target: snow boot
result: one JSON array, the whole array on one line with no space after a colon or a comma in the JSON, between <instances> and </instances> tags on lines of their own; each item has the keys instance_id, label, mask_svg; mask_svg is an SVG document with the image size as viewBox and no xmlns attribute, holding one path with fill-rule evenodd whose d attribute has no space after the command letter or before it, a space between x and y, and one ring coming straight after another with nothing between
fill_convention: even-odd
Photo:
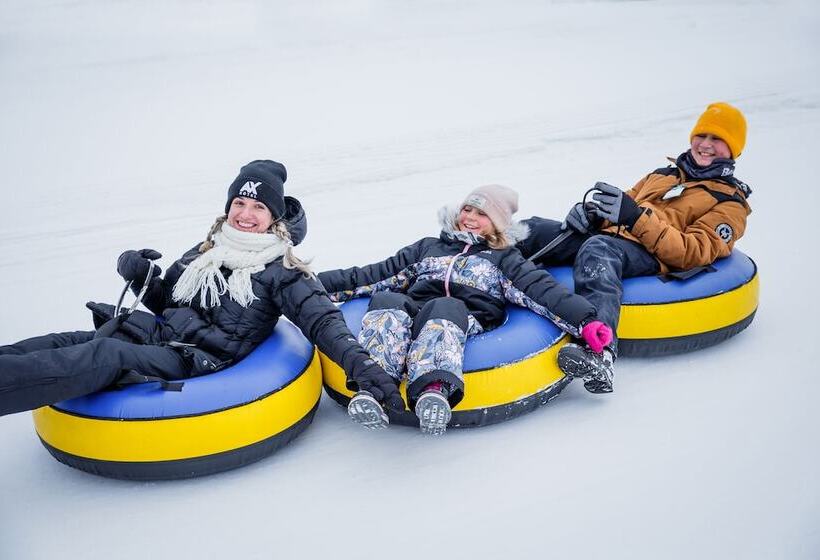
<instances>
[{"instance_id":1,"label":"snow boot","mask_svg":"<svg viewBox=\"0 0 820 560\"><path fill-rule=\"evenodd\" d=\"M451 409L447 398L448 390L440 383L432 383L427 386L418 399L415 406L415 413L419 420L419 426L422 433L435 436L439 436L444 434L452 415Z\"/></svg>"},{"instance_id":2,"label":"snow boot","mask_svg":"<svg viewBox=\"0 0 820 560\"><path fill-rule=\"evenodd\" d=\"M611 349L605 348L601 354L597 354L587 347L572 343L568 343L559 350L557 359L559 367L565 374L577 378L583 379L585 389L591 393L609 393L613 391L613 384L614 374L613 367L615 356Z\"/></svg>"},{"instance_id":3,"label":"snow boot","mask_svg":"<svg viewBox=\"0 0 820 560\"><path fill-rule=\"evenodd\" d=\"M356 423L368 429L376 430L387 428L389 424L389 418L380 404L369 391L359 391L350 401L348 405L348 413L351 419Z\"/></svg>"}]
</instances>

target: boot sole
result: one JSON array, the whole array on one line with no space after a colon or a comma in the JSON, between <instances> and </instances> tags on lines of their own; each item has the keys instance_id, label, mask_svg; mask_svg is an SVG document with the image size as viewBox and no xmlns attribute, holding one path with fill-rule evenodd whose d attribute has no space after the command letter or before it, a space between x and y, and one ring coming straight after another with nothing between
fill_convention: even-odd
<instances>
[{"instance_id":1,"label":"boot sole","mask_svg":"<svg viewBox=\"0 0 820 560\"><path fill-rule=\"evenodd\" d=\"M589 392L595 394L602 394L609 393L613 392L613 388L611 384L607 384L606 382L594 380L584 382L584 388Z\"/></svg>"},{"instance_id":2,"label":"boot sole","mask_svg":"<svg viewBox=\"0 0 820 560\"><path fill-rule=\"evenodd\" d=\"M432 394L423 394L416 403L415 412L419 420L419 426L422 433L435 436L443 435L451 418L452 414L449 404L443 396Z\"/></svg>"},{"instance_id":3,"label":"boot sole","mask_svg":"<svg viewBox=\"0 0 820 560\"><path fill-rule=\"evenodd\" d=\"M557 358L558 366L565 374L575 378L587 378L596 372L590 367L582 350L564 346L559 350ZM577 352L581 352L580 356Z\"/></svg>"},{"instance_id":4,"label":"boot sole","mask_svg":"<svg viewBox=\"0 0 820 560\"><path fill-rule=\"evenodd\" d=\"M376 430L387 428L389 424L389 419L380 405L374 398L366 395L356 395L350 401L348 405L348 414L353 421L367 429Z\"/></svg>"},{"instance_id":5,"label":"boot sole","mask_svg":"<svg viewBox=\"0 0 820 560\"><path fill-rule=\"evenodd\" d=\"M582 349L574 347L567 346L562 347L559 351L557 359L559 367L565 374L571 377L584 380L584 388L589 392L595 394L603 394L613 392L613 388L612 383L599 378L598 371L594 368L589 366L589 364Z\"/></svg>"}]
</instances>

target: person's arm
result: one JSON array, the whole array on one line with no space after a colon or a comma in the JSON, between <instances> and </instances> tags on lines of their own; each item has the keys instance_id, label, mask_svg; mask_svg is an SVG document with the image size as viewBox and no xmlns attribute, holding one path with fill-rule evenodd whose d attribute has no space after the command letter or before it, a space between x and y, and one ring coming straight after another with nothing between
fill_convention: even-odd
<instances>
[{"instance_id":1,"label":"person's arm","mask_svg":"<svg viewBox=\"0 0 820 560\"><path fill-rule=\"evenodd\" d=\"M166 273L164 279L161 275L163 270L157 265L151 266L151 262L161 258L162 254L152 249L143 249L138 251L130 250L123 252L119 257L117 263L117 271L125 280L131 283L131 290L136 296L143 289L149 270L152 270L152 275L142 301L143 305L157 315L161 314L164 309L174 305L171 296L174 284L184 269L180 261L175 262ZM196 249L192 249L183 256L183 260L193 253Z\"/></svg>"},{"instance_id":2,"label":"person's arm","mask_svg":"<svg viewBox=\"0 0 820 560\"><path fill-rule=\"evenodd\" d=\"M359 345L347 326L340 310L331 302L321 284L313 278L308 278L298 270L283 269L278 276L279 282L271 286L271 290L274 302L288 319L295 324L310 341L317 346L322 353L342 367L346 374L350 387L368 390L379 401L396 410L404 410L404 405L396 383L380 366L374 362L367 351Z\"/></svg>"},{"instance_id":3,"label":"person's arm","mask_svg":"<svg viewBox=\"0 0 820 560\"><path fill-rule=\"evenodd\" d=\"M414 265L418 262L421 252L428 239L423 239L413 244L403 248L394 255L383 261L365 266L326 271L318 274L318 280L327 291L333 301L343 301L356 297L364 296L379 291L405 291L412 282L415 276Z\"/></svg>"},{"instance_id":4,"label":"person's arm","mask_svg":"<svg viewBox=\"0 0 820 560\"><path fill-rule=\"evenodd\" d=\"M171 265L162 277L158 276L152 279L146 292L143 299L143 305L157 315L161 315L164 310L171 307L179 307L178 303L174 301L172 297L173 289L177 281L185 269L186 265L199 256L198 248L199 244L188 251L179 259ZM138 291L140 287L133 286L134 291Z\"/></svg>"},{"instance_id":5,"label":"person's arm","mask_svg":"<svg viewBox=\"0 0 820 560\"><path fill-rule=\"evenodd\" d=\"M700 217L682 231L663 221L651 210L644 211L631 228L631 232L647 250L667 266L677 269L684 270L713 263L717 259L729 255L735 243L745 232L748 210L742 202L726 201L717 204L709 211Z\"/></svg>"},{"instance_id":6,"label":"person's arm","mask_svg":"<svg viewBox=\"0 0 820 560\"><path fill-rule=\"evenodd\" d=\"M502 282L505 298L515 304L526 307L539 314L548 318L565 331L576 337L580 337L583 326L596 318L596 309L591 303L581 296L575 294L561 284L545 270L537 267L527 260L515 249L503 257L500 264L503 277Z\"/></svg>"}]
</instances>

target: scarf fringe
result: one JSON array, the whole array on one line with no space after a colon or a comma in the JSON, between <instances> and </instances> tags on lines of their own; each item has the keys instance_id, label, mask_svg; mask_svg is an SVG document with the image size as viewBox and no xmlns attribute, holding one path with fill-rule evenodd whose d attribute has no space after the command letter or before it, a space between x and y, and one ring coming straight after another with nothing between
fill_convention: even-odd
<instances>
[{"instance_id":1,"label":"scarf fringe","mask_svg":"<svg viewBox=\"0 0 820 560\"><path fill-rule=\"evenodd\" d=\"M264 270L267 264L284 255L288 245L284 240L273 234L261 234L242 232L233 228L226 223L218 234L214 235L214 247L199 256L189 264L174 286L172 296L175 301L188 304L199 294L201 307L209 308L221 305L221 297L227 293L232 300L244 307L248 307L252 302L259 299L253 292L251 274ZM233 271L227 280L222 273L222 266Z\"/></svg>"}]
</instances>

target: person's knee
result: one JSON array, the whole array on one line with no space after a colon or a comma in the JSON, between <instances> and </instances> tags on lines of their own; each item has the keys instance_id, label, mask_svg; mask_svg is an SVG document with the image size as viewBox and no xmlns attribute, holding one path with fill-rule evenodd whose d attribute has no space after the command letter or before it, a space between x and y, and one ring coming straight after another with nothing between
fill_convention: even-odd
<instances>
[{"instance_id":1,"label":"person's knee","mask_svg":"<svg viewBox=\"0 0 820 560\"><path fill-rule=\"evenodd\" d=\"M395 309L402 310L410 316L414 316L418 309L414 302L407 295L388 291L389 292L378 292L373 295L368 306L368 311L388 309Z\"/></svg>"},{"instance_id":2,"label":"person's knee","mask_svg":"<svg viewBox=\"0 0 820 560\"><path fill-rule=\"evenodd\" d=\"M459 299L451 297L438 297L430 300L424 304L417 317L416 322L420 327L429 320L434 319L444 319L450 321L466 332L468 327L468 310L465 303Z\"/></svg>"},{"instance_id":3,"label":"person's knee","mask_svg":"<svg viewBox=\"0 0 820 560\"><path fill-rule=\"evenodd\" d=\"M132 362L130 349L134 346L133 344L113 338L107 337L102 337L91 340L83 345L89 348L92 363L101 363L107 361L112 361L124 365L128 362Z\"/></svg>"},{"instance_id":4,"label":"person's knee","mask_svg":"<svg viewBox=\"0 0 820 560\"><path fill-rule=\"evenodd\" d=\"M576 284L580 281L621 278L625 257L625 255L621 247L610 236L597 235L586 240L579 251L574 264L574 276Z\"/></svg>"},{"instance_id":5,"label":"person's knee","mask_svg":"<svg viewBox=\"0 0 820 560\"><path fill-rule=\"evenodd\" d=\"M582 259L592 257L599 257L603 255L612 256L619 256L622 252L612 237L603 235L596 235L587 239L581 246L577 255L577 259Z\"/></svg>"}]
</instances>

